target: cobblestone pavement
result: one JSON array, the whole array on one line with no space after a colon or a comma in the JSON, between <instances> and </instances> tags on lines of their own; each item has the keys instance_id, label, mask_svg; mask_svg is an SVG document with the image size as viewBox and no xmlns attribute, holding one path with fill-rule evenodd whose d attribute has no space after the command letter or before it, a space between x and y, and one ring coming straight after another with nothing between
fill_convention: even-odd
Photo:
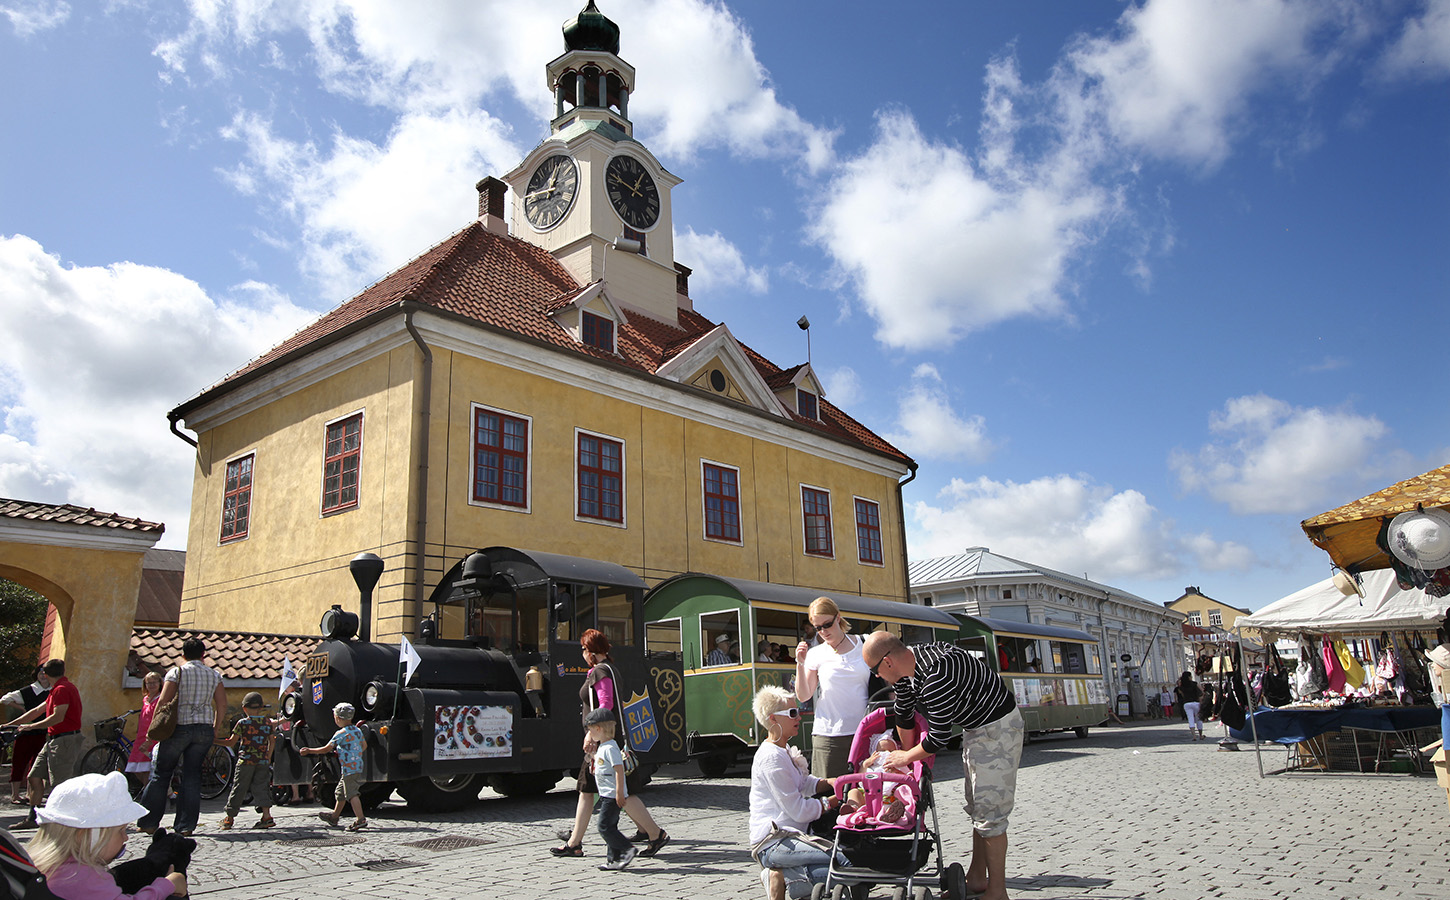
<instances>
[{"instance_id":1,"label":"cobblestone pavement","mask_svg":"<svg viewBox=\"0 0 1450 900\"><path fill-rule=\"evenodd\" d=\"M1068 736L1035 741L1024 754L1010 836L1009 891L1023 900L1122 900L1139 897L1226 900L1399 898L1425 900L1450 898L1450 819L1443 790L1427 777L1293 774L1259 780L1254 752L1218 753L1214 742L1189 742L1181 725L1151 724L1094 729L1086 740ZM744 848L749 771L742 766L720 780L699 778L692 767L668 767L641 796L674 840L656 859L640 859L625 872L598 872L604 846L592 831L585 840L585 859L555 859L546 852L573 814L575 799L567 781L545 796L511 800L486 792L482 802L460 814L415 816L395 798L373 813L368 831L352 836L316 820L317 807L277 807L278 829L250 831L256 815L248 810L232 832L219 831L220 801L206 803L191 875L194 895L214 900L313 898L410 898L587 896L601 900L629 897L762 898L758 872ZM937 762L938 805L947 861L967 862L971 837L961 805L961 758L948 754ZM1265 747L1266 769L1282 764L1283 749ZM445 850L415 846L431 838L452 838ZM17 817L0 810L0 824L12 825ZM872 897L889 897L889 889L875 888Z\"/></svg>"}]
</instances>

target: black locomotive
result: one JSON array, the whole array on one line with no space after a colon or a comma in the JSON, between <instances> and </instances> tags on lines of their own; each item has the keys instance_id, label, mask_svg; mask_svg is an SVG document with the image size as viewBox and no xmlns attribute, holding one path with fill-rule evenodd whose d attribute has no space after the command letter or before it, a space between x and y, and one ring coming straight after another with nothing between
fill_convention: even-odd
<instances>
[{"instance_id":1,"label":"black locomotive","mask_svg":"<svg viewBox=\"0 0 1450 900\"><path fill-rule=\"evenodd\" d=\"M334 605L322 618L325 639L307 659L297 690L286 695L282 712L290 724L274 755L274 782L279 785L312 782L325 802L337 777L335 757L301 757L296 748L324 745L335 730L332 709L339 702L353 703L366 738L363 801L368 806L382 801L396 789L412 807L429 811L455 810L472 802L486 785L506 795L543 793L581 764L583 735L577 698L587 672L578 640L584 629L597 628L610 636L627 739L642 762L632 777L640 784L661 764L685 759L681 662L672 653L646 659L642 602L646 584L623 566L596 560L495 546L474 552L452 567L431 595L432 613L419 621L411 670L402 644L368 642L372 589L382 572L383 560L367 553L350 565L362 595L361 617Z\"/></svg>"}]
</instances>

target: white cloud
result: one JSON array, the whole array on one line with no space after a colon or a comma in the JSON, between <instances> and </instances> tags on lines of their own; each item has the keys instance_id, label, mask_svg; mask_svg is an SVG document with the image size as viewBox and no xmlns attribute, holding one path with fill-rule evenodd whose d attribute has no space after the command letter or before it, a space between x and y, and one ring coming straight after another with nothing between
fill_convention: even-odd
<instances>
[{"instance_id":1,"label":"white cloud","mask_svg":"<svg viewBox=\"0 0 1450 900\"><path fill-rule=\"evenodd\" d=\"M24 38L59 26L70 18L71 6L63 0L10 0L0 4L0 15L9 20L17 36Z\"/></svg>"},{"instance_id":2,"label":"white cloud","mask_svg":"<svg viewBox=\"0 0 1450 900\"><path fill-rule=\"evenodd\" d=\"M578 0L519 3L502 0L434 0L423 15L414 4L339 0L194 0L187 30L158 44L157 53L172 74L185 74L194 61L214 77L233 78L239 53L254 51L271 65L277 52L271 37L295 32L304 35L326 90L398 112L432 112L473 108L491 91L505 88L544 122L553 116L553 102L543 65L563 52L561 25L581 9ZM778 99L743 23L721 4L704 0L613 0L605 13L621 27L621 56L640 72L629 114L656 152L687 159L705 147L721 147L745 157L777 156L799 160L814 171L829 161L834 133L807 122Z\"/></svg>"},{"instance_id":3,"label":"white cloud","mask_svg":"<svg viewBox=\"0 0 1450 900\"><path fill-rule=\"evenodd\" d=\"M195 391L200 380L220 377L297 329L310 315L262 285L240 285L234 298L213 301L196 283L167 270L122 262L103 267L66 267L31 238L19 235L0 239L0 372L3 376L4 429L0 437L0 495L47 502L71 502L168 524L167 546L184 546L193 450L169 432L165 413Z\"/></svg>"},{"instance_id":4,"label":"white cloud","mask_svg":"<svg viewBox=\"0 0 1450 900\"><path fill-rule=\"evenodd\" d=\"M878 116L876 141L861 155L841 163L808 232L851 279L863 304L878 323L877 338L891 346L911 348L946 347L966 334L1017 316L1064 317L1068 311L1059 293L1070 258L1088 242L1093 225L1112 208L1111 198L1083 180L1062 177L1075 163L1057 156L1038 166L1011 165L1011 169L980 170L961 148L928 140L908 114L894 110Z\"/></svg>"},{"instance_id":5,"label":"white cloud","mask_svg":"<svg viewBox=\"0 0 1450 900\"><path fill-rule=\"evenodd\" d=\"M864 394L859 376L855 370L848 366L842 366L821 374L826 398L839 409L850 409Z\"/></svg>"},{"instance_id":6,"label":"white cloud","mask_svg":"<svg viewBox=\"0 0 1450 900\"><path fill-rule=\"evenodd\" d=\"M301 268L333 293L331 300L343 299L466 224L477 216L477 196L472 188L481 173L506 171L521 155L506 137L506 129L485 112L410 113L400 118L382 146L337 132L326 150L311 142L299 143L277 135L271 123L254 114L240 114L223 134L244 144L247 160L226 174L241 192L263 195L268 202L288 212L300 229Z\"/></svg>"},{"instance_id":7,"label":"white cloud","mask_svg":"<svg viewBox=\"0 0 1450 900\"><path fill-rule=\"evenodd\" d=\"M1240 514L1269 513L1305 515L1318 511L1318 507L1353 494L1356 486L1386 471L1380 444L1389 429L1377 418L1337 409L1298 408L1264 394L1229 399L1222 410L1211 415L1209 425L1216 438L1193 453L1176 449L1169 460L1185 490L1203 493Z\"/></svg>"},{"instance_id":8,"label":"white cloud","mask_svg":"<svg viewBox=\"0 0 1450 900\"><path fill-rule=\"evenodd\" d=\"M1427 0L1422 16L1406 20L1404 29L1386 55L1383 65L1384 73L1393 77L1420 78L1440 78L1450 73L1450 0Z\"/></svg>"},{"instance_id":9,"label":"white cloud","mask_svg":"<svg viewBox=\"0 0 1450 900\"><path fill-rule=\"evenodd\" d=\"M953 410L943 382L934 366L923 364L917 367L911 384L900 402L896 429L882 436L908 454L916 458L981 462L990 457L996 446L988 437L985 419L979 415L963 418Z\"/></svg>"},{"instance_id":10,"label":"white cloud","mask_svg":"<svg viewBox=\"0 0 1450 900\"><path fill-rule=\"evenodd\" d=\"M1095 580L1126 577L1152 579L1175 577L1189 571L1242 569L1254 563L1253 552L1239 544L1217 541L1205 534L1183 534L1136 490L1116 491L1082 476L1056 475L1021 483L982 478L969 482L954 478L934 501L911 504L908 540L913 560L955 554L973 546L985 546L998 553L1074 574L1088 573Z\"/></svg>"},{"instance_id":11,"label":"white cloud","mask_svg":"<svg viewBox=\"0 0 1450 900\"><path fill-rule=\"evenodd\" d=\"M737 247L717 231L704 235L696 233L690 226L674 235L674 253L676 260L692 269L690 280L690 290L693 297L704 297L738 287L755 294L767 292L769 285L768 271L763 267L749 267Z\"/></svg>"}]
</instances>

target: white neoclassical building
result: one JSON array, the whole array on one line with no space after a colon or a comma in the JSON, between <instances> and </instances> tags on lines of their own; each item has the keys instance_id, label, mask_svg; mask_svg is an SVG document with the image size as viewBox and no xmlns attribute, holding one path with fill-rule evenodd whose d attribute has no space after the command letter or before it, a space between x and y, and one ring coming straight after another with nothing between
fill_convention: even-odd
<instances>
[{"instance_id":1,"label":"white neoclassical building","mask_svg":"<svg viewBox=\"0 0 1450 900\"><path fill-rule=\"evenodd\" d=\"M908 570L911 601L945 610L1005 620L1071 627L1088 633L1098 640L1110 695L1129 690L1135 714L1145 710L1146 698L1177 679L1182 670L1184 614L1111 586L998 554L978 546L958 555L910 561Z\"/></svg>"}]
</instances>

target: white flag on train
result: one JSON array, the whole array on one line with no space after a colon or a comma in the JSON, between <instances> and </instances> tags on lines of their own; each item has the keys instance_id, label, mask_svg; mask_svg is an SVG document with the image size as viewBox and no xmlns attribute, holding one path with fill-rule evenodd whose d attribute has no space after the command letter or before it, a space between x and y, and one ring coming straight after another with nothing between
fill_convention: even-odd
<instances>
[{"instance_id":1,"label":"white flag on train","mask_svg":"<svg viewBox=\"0 0 1450 900\"><path fill-rule=\"evenodd\" d=\"M298 682L298 678L291 662L289 655L285 660L280 679L279 688L279 699L284 696L289 686Z\"/></svg>"},{"instance_id":2,"label":"white flag on train","mask_svg":"<svg viewBox=\"0 0 1450 900\"><path fill-rule=\"evenodd\" d=\"M404 635L401 639L400 656L405 666L404 686L408 684L416 670L421 665L422 659L408 639Z\"/></svg>"}]
</instances>

